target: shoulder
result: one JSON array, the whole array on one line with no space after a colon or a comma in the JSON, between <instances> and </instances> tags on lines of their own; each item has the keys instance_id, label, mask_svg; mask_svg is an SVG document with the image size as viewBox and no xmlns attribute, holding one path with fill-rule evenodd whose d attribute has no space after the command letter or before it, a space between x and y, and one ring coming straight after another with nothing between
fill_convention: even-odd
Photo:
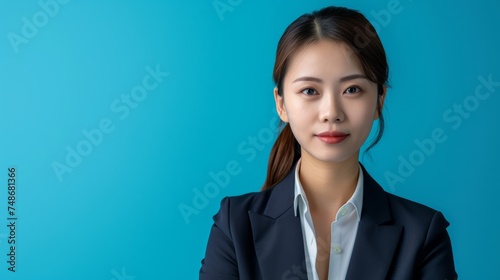
<instances>
[{"instance_id":1,"label":"shoulder","mask_svg":"<svg viewBox=\"0 0 500 280\"><path fill-rule=\"evenodd\" d=\"M399 213L404 215L405 214L409 215L426 216L431 215L437 211L436 209L430 207L418 202L387 192L385 192L391 207Z\"/></svg>"},{"instance_id":2,"label":"shoulder","mask_svg":"<svg viewBox=\"0 0 500 280\"><path fill-rule=\"evenodd\" d=\"M264 211L268 204L270 198L275 188L273 188L258 192L251 192L239 195L233 196L228 196L224 197L221 201L221 210L229 210L230 207L232 213L247 213L248 211L253 212L260 212Z\"/></svg>"},{"instance_id":3,"label":"shoulder","mask_svg":"<svg viewBox=\"0 0 500 280\"><path fill-rule=\"evenodd\" d=\"M443 234L446 230L449 224L441 212L435 209L418 202L407 199L387 192L366 172L366 176L364 194L362 216L371 216L378 225L393 225L402 227L405 233L404 236L408 237L410 242L419 243L423 243L436 234Z\"/></svg>"},{"instance_id":4,"label":"shoulder","mask_svg":"<svg viewBox=\"0 0 500 280\"><path fill-rule=\"evenodd\" d=\"M405 220L405 223L430 223L432 219L438 216L444 218L441 212L435 209L418 202L414 201L386 192L386 195L388 199L392 214L394 219L401 221ZM446 221L446 227L448 224Z\"/></svg>"},{"instance_id":5,"label":"shoulder","mask_svg":"<svg viewBox=\"0 0 500 280\"><path fill-rule=\"evenodd\" d=\"M377 217L377 221L382 222L382 221L405 227L408 230L414 230L419 231L424 230L429 227L432 223L436 223L443 228L446 228L449 224L444 217L441 212L433 208L420 203L385 191L369 174L362 166L365 171L365 185L363 202L366 206L367 214L373 216ZM365 208L364 204L363 213Z\"/></svg>"},{"instance_id":6,"label":"shoulder","mask_svg":"<svg viewBox=\"0 0 500 280\"><path fill-rule=\"evenodd\" d=\"M444 240L449 242L447 228L450 224L449 223L441 212L435 209L417 202L392 194L386 192L392 216L393 223L402 226L405 232L405 237L404 239L413 244L419 244L424 248L430 244L434 243L438 240Z\"/></svg>"},{"instance_id":7,"label":"shoulder","mask_svg":"<svg viewBox=\"0 0 500 280\"><path fill-rule=\"evenodd\" d=\"M214 225L218 228L231 240L237 236L244 235L250 231L250 227L249 212L262 213L265 211L269 204L269 200L274 189L270 189L259 192L252 192L235 196L227 196L222 199L220 203L220 208L217 213L213 217Z\"/></svg>"}]
</instances>

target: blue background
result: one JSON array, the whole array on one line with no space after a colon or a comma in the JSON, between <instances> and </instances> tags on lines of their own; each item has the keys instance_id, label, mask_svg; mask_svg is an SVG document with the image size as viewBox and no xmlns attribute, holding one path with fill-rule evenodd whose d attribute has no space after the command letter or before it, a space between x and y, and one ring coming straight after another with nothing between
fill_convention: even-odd
<instances>
[{"instance_id":1,"label":"blue background","mask_svg":"<svg viewBox=\"0 0 500 280\"><path fill-rule=\"evenodd\" d=\"M276 131L271 76L277 42L287 25L301 14L332 4L358 9L376 26L387 52L390 66L390 83L385 112L387 130L381 142L362 161L370 172L388 191L441 210L449 221L457 269L461 279L495 279L499 274L498 182L495 175L500 150L498 142L500 86L491 87L490 95L480 100L473 96L481 78L500 81L499 3L494 1L420 1L400 0L396 10L391 6L396 0L362 1L250 1L246 0L196 1L41 1L2 1L0 5L0 83L1 87L0 132L0 166L2 182L0 192L0 279L123 279L130 275L137 279L196 279L214 215L223 197L259 190L264 180L268 156ZM7 271L7 167L17 168L17 260L15 273ZM170 74L148 81L157 85L132 106L120 99L138 88L149 75L148 67ZM430 138L434 129L441 129L447 139L424 154L415 142ZM82 131L97 133L102 120L112 127L91 143ZM234 172L217 186L213 174L221 174L228 166ZM68 154L79 147L84 156L68 165ZM464 115L454 112L453 105L465 103L468 109ZM405 160L411 163L413 171L405 173L398 170ZM58 164L67 166L66 172L56 172L53 167ZM213 2L226 5L226 12L217 11ZM180 209L192 209L192 215L182 216ZM388 180L391 175L401 176L399 181ZM249 137L257 139L257 144L251 145Z\"/></svg>"}]
</instances>

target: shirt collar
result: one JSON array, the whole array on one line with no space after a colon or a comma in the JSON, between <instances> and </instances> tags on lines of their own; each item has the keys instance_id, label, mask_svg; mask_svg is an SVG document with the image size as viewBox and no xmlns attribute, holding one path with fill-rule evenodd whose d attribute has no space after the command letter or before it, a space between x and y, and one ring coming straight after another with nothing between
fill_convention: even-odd
<instances>
[{"instance_id":1,"label":"shirt collar","mask_svg":"<svg viewBox=\"0 0 500 280\"><path fill-rule=\"evenodd\" d=\"M302 212L304 213L308 211L308 201L299 178L299 171L301 160L300 158L295 166L295 175L294 198L294 213L297 217L297 210L299 205ZM363 172L361 167L358 162L359 174L357 184L354 192L351 198L347 201L345 205L349 204L353 205L357 215L358 221L360 220L361 216L362 207L363 201L363 190L364 184Z\"/></svg>"}]
</instances>

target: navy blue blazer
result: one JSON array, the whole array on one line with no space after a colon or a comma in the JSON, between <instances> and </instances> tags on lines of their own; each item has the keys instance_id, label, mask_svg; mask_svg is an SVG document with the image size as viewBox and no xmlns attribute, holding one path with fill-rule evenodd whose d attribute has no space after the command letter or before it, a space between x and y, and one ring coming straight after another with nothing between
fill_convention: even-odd
<instances>
[{"instance_id":1,"label":"navy blue blazer","mask_svg":"<svg viewBox=\"0 0 500 280\"><path fill-rule=\"evenodd\" d=\"M268 279L272 280L287 279L292 280L307 279L304 248L300 217L294 215L293 205L295 176L293 167L287 177L275 186L265 191L223 198L219 212L215 215L199 277L203 280ZM351 258L346 277L350 280L404 279L426 279L430 280L457 279L449 235L446 229L449 224L441 213L428 207L386 192L381 187L367 172L361 164L364 177L363 207Z\"/></svg>"}]
</instances>

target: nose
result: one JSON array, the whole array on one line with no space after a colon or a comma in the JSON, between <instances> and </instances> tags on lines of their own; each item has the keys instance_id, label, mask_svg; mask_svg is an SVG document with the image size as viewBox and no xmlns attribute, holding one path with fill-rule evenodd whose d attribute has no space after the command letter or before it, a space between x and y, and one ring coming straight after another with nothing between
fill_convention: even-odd
<instances>
[{"instance_id":1,"label":"nose","mask_svg":"<svg viewBox=\"0 0 500 280\"><path fill-rule=\"evenodd\" d=\"M331 93L324 93L320 101L320 121L325 122L341 122L345 120L345 115L343 111L343 107L341 103L340 96L330 92Z\"/></svg>"}]
</instances>

